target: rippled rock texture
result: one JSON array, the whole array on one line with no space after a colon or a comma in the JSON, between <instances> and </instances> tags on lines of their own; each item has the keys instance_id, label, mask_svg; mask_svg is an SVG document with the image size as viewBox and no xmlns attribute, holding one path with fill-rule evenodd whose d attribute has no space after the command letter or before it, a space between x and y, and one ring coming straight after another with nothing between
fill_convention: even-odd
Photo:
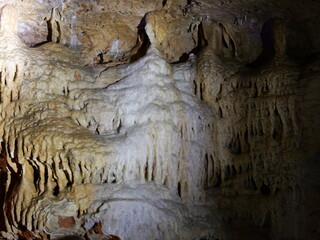
<instances>
[{"instance_id":1,"label":"rippled rock texture","mask_svg":"<svg viewBox=\"0 0 320 240\"><path fill-rule=\"evenodd\" d=\"M9 239L274 239L318 239L320 234L319 217L319 170L320 148L318 137L320 133L320 58L318 54L320 42L316 21L320 6L313 0L291 4L274 1L195 1L169 0L165 1L67 0L45 0L13 1L0 1L1 12L0 35L0 135L1 143L0 166L0 236Z\"/></svg>"}]
</instances>

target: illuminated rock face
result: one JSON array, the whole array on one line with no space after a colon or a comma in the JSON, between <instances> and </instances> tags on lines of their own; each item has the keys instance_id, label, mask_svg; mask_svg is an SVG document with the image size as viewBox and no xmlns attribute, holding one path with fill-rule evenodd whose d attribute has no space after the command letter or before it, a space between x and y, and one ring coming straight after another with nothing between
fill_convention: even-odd
<instances>
[{"instance_id":1,"label":"illuminated rock face","mask_svg":"<svg viewBox=\"0 0 320 240\"><path fill-rule=\"evenodd\" d=\"M272 5L263 12L238 16L240 3L218 3L211 1L149 1L143 5L138 1L29 1L25 2L5 1L13 6L2 3L0 38L0 69L1 73L0 100L1 117L0 126L1 147L0 166L0 202L3 207L0 212L1 235L10 239L26 238L55 239L73 236L79 238L98 239L112 235L127 239L297 239L306 238L317 239L319 232L315 225L317 218L312 216L319 210L315 200L320 196L313 189L316 176L319 126L319 59L310 55L317 51L317 32L312 28L313 12L309 13L310 18L305 25L310 36L297 37L296 30L305 29L282 20L266 18L270 13L287 15ZM243 5L248 11L255 7ZM309 48L304 46L311 39Z\"/></svg>"}]
</instances>

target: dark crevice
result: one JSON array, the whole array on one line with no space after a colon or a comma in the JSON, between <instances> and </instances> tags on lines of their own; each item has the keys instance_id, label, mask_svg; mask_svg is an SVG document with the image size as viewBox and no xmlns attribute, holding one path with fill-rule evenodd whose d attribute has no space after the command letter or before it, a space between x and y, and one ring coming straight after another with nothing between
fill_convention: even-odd
<instances>
[{"instance_id":1,"label":"dark crevice","mask_svg":"<svg viewBox=\"0 0 320 240\"><path fill-rule=\"evenodd\" d=\"M112 176L114 179L111 183L115 184L116 183L117 183L116 175L113 173L112 172Z\"/></svg>"},{"instance_id":2,"label":"dark crevice","mask_svg":"<svg viewBox=\"0 0 320 240\"><path fill-rule=\"evenodd\" d=\"M6 166L7 164L6 158L2 151L0 154L0 206L5 206L4 205L5 201L6 188L7 174ZM5 231L5 225L4 212L3 207L1 207L0 210L0 231ZM2 149L4 149L3 147L2 145Z\"/></svg>"},{"instance_id":3,"label":"dark crevice","mask_svg":"<svg viewBox=\"0 0 320 240\"><path fill-rule=\"evenodd\" d=\"M60 191L59 192L59 187L57 183L56 186L53 188L52 193L54 196L58 196Z\"/></svg>"},{"instance_id":4,"label":"dark crevice","mask_svg":"<svg viewBox=\"0 0 320 240\"><path fill-rule=\"evenodd\" d=\"M232 178L233 176L234 178L237 174L237 172L235 166L233 165L231 169Z\"/></svg>"},{"instance_id":5,"label":"dark crevice","mask_svg":"<svg viewBox=\"0 0 320 240\"><path fill-rule=\"evenodd\" d=\"M40 181L40 178L39 169L37 169L37 167L33 165L32 166L33 170L34 180L33 178L35 188L37 189Z\"/></svg>"},{"instance_id":6,"label":"dark crevice","mask_svg":"<svg viewBox=\"0 0 320 240\"><path fill-rule=\"evenodd\" d=\"M206 40L203 27L202 23L200 23L198 27L198 42L197 46L190 52L196 55L198 55L201 50L206 46L208 45L208 41Z\"/></svg>"},{"instance_id":7,"label":"dark crevice","mask_svg":"<svg viewBox=\"0 0 320 240\"><path fill-rule=\"evenodd\" d=\"M71 188L73 184L73 182L70 175L69 174L67 170L63 170L64 173L66 177L67 181L66 187L69 188Z\"/></svg>"},{"instance_id":8,"label":"dark crevice","mask_svg":"<svg viewBox=\"0 0 320 240\"><path fill-rule=\"evenodd\" d=\"M163 0L162 3L163 8L167 3L167 0Z\"/></svg>"},{"instance_id":9,"label":"dark crevice","mask_svg":"<svg viewBox=\"0 0 320 240\"><path fill-rule=\"evenodd\" d=\"M44 42L37 43L31 46L31 48L36 48L46 44L50 42L52 42L48 40L46 41L42 41ZM47 39L48 39L49 35L48 35Z\"/></svg>"},{"instance_id":10,"label":"dark crevice","mask_svg":"<svg viewBox=\"0 0 320 240\"><path fill-rule=\"evenodd\" d=\"M222 182L221 173L221 171L218 171L216 174L216 179L213 185L215 187L220 187Z\"/></svg>"},{"instance_id":11,"label":"dark crevice","mask_svg":"<svg viewBox=\"0 0 320 240\"><path fill-rule=\"evenodd\" d=\"M236 166L231 165L233 166L227 165L227 167L225 169L225 180L229 180L235 177L237 174L235 167Z\"/></svg>"},{"instance_id":12,"label":"dark crevice","mask_svg":"<svg viewBox=\"0 0 320 240\"><path fill-rule=\"evenodd\" d=\"M18 75L19 68L18 70L18 65L16 65L15 68L16 68L13 79L14 83L17 79Z\"/></svg>"},{"instance_id":13,"label":"dark crevice","mask_svg":"<svg viewBox=\"0 0 320 240\"><path fill-rule=\"evenodd\" d=\"M208 172L209 166L209 160L207 152L205 155L205 174L206 172L205 184L206 186L209 185L209 170Z\"/></svg>"},{"instance_id":14,"label":"dark crevice","mask_svg":"<svg viewBox=\"0 0 320 240\"><path fill-rule=\"evenodd\" d=\"M52 194L55 196L58 196L60 192L60 190L57 178L56 176L57 176L56 170L56 166L55 162L52 162L52 167L51 165L52 171L53 179L56 185L52 190Z\"/></svg>"},{"instance_id":15,"label":"dark crevice","mask_svg":"<svg viewBox=\"0 0 320 240\"><path fill-rule=\"evenodd\" d=\"M98 64L100 64L104 63L103 53L100 53L97 55L98 59Z\"/></svg>"},{"instance_id":16,"label":"dark crevice","mask_svg":"<svg viewBox=\"0 0 320 240\"><path fill-rule=\"evenodd\" d=\"M230 38L230 40L229 44L230 44L229 48L232 53L232 56L235 57L236 53L235 43L234 43L233 39Z\"/></svg>"},{"instance_id":17,"label":"dark crevice","mask_svg":"<svg viewBox=\"0 0 320 240\"><path fill-rule=\"evenodd\" d=\"M255 181L252 176L250 176L246 179L245 183L245 187L248 189L256 191L257 189L257 187Z\"/></svg>"},{"instance_id":18,"label":"dark crevice","mask_svg":"<svg viewBox=\"0 0 320 240\"><path fill-rule=\"evenodd\" d=\"M238 135L232 139L228 145L228 147L229 151L233 154L241 154L242 152L241 144L239 135Z\"/></svg>"},{"instance_id":19,"label":"dark crevice","mask_svg":"<svg viewBox=\"0 0 320 240\"><path fill-rule=\"evenodd\" d=\"M223 118L223 112L221 107L219 105L218 112L218 116L221 118Z\"/></svg>"},{"instance_id":20,"label":"dark crevice","mask_svg":"<svg viewBox=\"0 0 320 240\"><path fill-rule=\"evenodd\" d=\"M138 28L138 37L137 42L138 46L140 43L140 46L136 53L130 58L130 63L134 62L141 58L145 56L147 51L151 44L148 36L145 30L146 22L146 17L144 16L140 22L137 28Z\"/></svg>"},{"instance_id":21,"label":"dark crevice","mask_svg":"<svg viewBox=\"0 0 320 240\"><path fill-rule=\"evenodd\" d=\"M57 39L57 43L59 43L61 39L61 29L60 25L58 21L55 21L55 22L57 26L58 35Z\"/></svg>"},{"instance_id":22,"label":"dark crevice","mask_svg":"<svg viewBox=\"0 0 320 240\"><path fill-rule=\"evenodd\" d=\"M229 47L223 35L222 36L222 42L224 47L228 49Z\"/></svg>"},{"instance_id":23,"label":"dark crevice","mask_svg":"<svg viewBox=\"0 0 320 240\"><path fill-rule=\"evenodd\" d=\"M283 128L283 124L277 109L276 107L273 114L274 116L274 126L272 135L273 139L277 140L281 140L282 136Z\"/></svg>"},{"instance_id":24,"label":"dark crevice","mask_svg":"<svg viewBox=\"0 0 320 240\"><path fill-rule=\"evenodd\" d=\"M181 184L182 183L178 182L178 187L177 191L178 189L178 194L181 199Z\"/></svg>"},{"instance_id":25,"label":"dark crevice","mask_svg":"<svg viewBox=\"0 0 320 240\"><path fill-rule=\"evenodd\" d=\"M174 64L183 63L188 61L189 57L189 54L187 53L183 53L180 57L178 61L171 63Z\"/></svg>"},{"instance_id":26,"label":"dark crevice","mask_svg":"<svg viewBox=\"0 0 320 240\"><path fill-rule=\"evenodd\" d=\"M313 54L315 49L315 47L312 39L305 23L303 20L298 22L294 20L292 20L287 24L286 35L286 44L285 48L286 55L297 63L302 64L308 60L309 56Z\"/></svg>"},{"instance_id":27,"label":"dark crevice","mask_svg":"<svg viewBox=\"0 0 320 240\"><path fill-rule=\"evenodd\" d=\"M51 19L50 19L48 20L47 21L47 30L48 28L47 42L52 42L53 29L52 28Z\"/></svg>"},{"instance_id":28,"label":"dark crevice","mask_svg":"<svg viewBox=\"0 0 320 240\"><path fill-rule=\"evenodd\" d=\"M23 224L18 224L19 233L18 234L19 238L17 239L22 240L36 239L34 235L31 231L27 229L28 228L22 225Z\"/></svg>"},{"instance_id":29,"label":"dark crevice","mask_svg":"<svg viewBox=\"0 0 320 240\"><path fill-rule=\"evenodd\" d=\"M250 147L249 134L247 127L246 130L244 134L244 141L243 152L248 152L250 151Z\"/></svg>"},{"instance_id":30,"label":"dark crevice","mask_svg":"<svg viewBox=\"0 0 320 240\"><path fill-rule=\"evenodd\" d=\"M172 64L176 64L186 62L188 61L190 55L192 54L197 55L201 52L204 47L208 45L208 43L206 39L205 40L205 36L202 24L201 22L198 26L198 42L195 48L189 53L183 53L180 57L178 61L172 63Z\"/></svg>"},{"instance_id":31,"label":"dark crevice","mask_svg":"<svg viewBox=\"0 0 320 240\"><path fill-rule=\"evenodd\" d=\"M261 194L264 195L270 195L271 193L270 187L264 183L263 183L260 189Z\"/></svg>"},{"instance_id":32,"label":"dark crevice","mask_svg":"<svg viewBox=\"0 0 320 240\"><path fill-rule=\"evenodd\" d=\"M231 175L230 166L228 165L225 169L225 178L224 179L225 181L230 179L232 176Z\"/></svg>"},{"instance_id":33,"label":"dark crevice","mask_svg":"<svg viewBox=\"0 0 320 240\"><path fill-rule=\"evenodd\" d=\"M204 90L205 89L204 84L200 83L200 100L204 101L202 100L204 100L203 96Z\"/></svg>"},{"instance_id":34,"label":"dark crevice","mask_svg":"<svg viewBox=\"0 0 320 240\"><path fill-rule=\"evenodd\" d=\"M54 10L52 9L51 13L51 17L47 21L46 20L48 33L47 38L47 42L53 42L55 40L53 39L54 33L54 29L56 26L56 30L58 34L58 36L56 36L56 38L55 42L59 43L61 40L61 35L62 35L61 31L61 27L59 22L55 20L53 20ZM43 44L44 43L39 43L39 44ZM36 45L38 45L37 43Z\"/></svg>"},{"instance_id":35,"label":"dark crevice","mask_svg":"<svg viewBox=\"0 0 320 240\"><path fill-rule=\"evenodd\" d=\"M46 166L44 169L44 181L45 187L47 185L49 178L48 168Z\"/></svg>"},{"instance_id":36,"label":"dark crevice","mask_svg":"<svg viewBox=\"0 0 320 240\"><path fill-rule=\"evenodd\" d=\"M226 33L228 39L225 38L225 34L221 34L221 41L224 48L228 49L231 54L232 57L235 57L235 44L233 40L228 33L225 27L220 23L219 25L221 29L222 33Z\"/></svg>"},{"instance_id":37,"label":"dark crevice","mask_svg":"<svg viewBox=\"0 0 320 240\"><path fill-rule=\"evenodd\" d=\"M156 175L155 177L156 171L156 163L154 160L152 168L151 181L155 181L155 179Z\"/></svg>"},{"instance_id":38,"label":"dark crevice","mask_svg":"<svg viewBox=\"0 0 320 240\"><path fill-rule=\"evenodd\" d=\"M145 171L145 180L148 180L148 162L146 162Z\"/></svg>"},{"instance_id":39,"label":"dark crevice","mask_svg":"<svg viewBox=\"0 0 320 240\"><path fill-rule=\"evenodd\" d=\"M15 206L13 204L13 200L14 196L19 190L19 185L21 182L22 174L23 170L21 165L17 163L19 162L16 155L12 158L11 159L12 163L16 165L17 169L18 170L15 170L8 164L6 159L8 155L7 153L7 149L6 144L2 141L1 146L2 151L1 152L3 157L0 161L4 161L5 168L5 172L10 172L11 177L9 186L6 186L7 191L5 192L4 199L4 203L6 203L5 207L7 208L3 209L3 211L7 213L11 212ZM9 214L8 216L7 214L7 220L9 224L13 224L14 220L13 221L13 216ZM15 149L18 149L17 145L17 141L15 141Z\"/></svg>"},{"instance_id":40,"label":"dark crevice","mask_svg":"<svg viewBox=\"0 0 320 240\"><path fill-rule=\"evenodd\" d=\"M189 58L189 54L185 53L183 53L180 57L178 62L182 63L180 62L186 62Z\"/></svg>"},{"instance_id":41,"label":"dark crevice","mask_svg":"<svg viewBox=\"0 0 320 240\"><path fill-rule=\"evenodd\" d=\"M193 81L194 85L194 94L197 95L197 85L196 81Z\"/></svg>"},{"instance_id":42,"label":"dark crevice","mask_svg":"<svg viewBox=\"0 0 320 240\"><path fill-rule=\"evenodd\" d=\"M247 67L252 68L259 68L269 62L273 57L275 53L273 35L272 31L273 31L272 27L274 19L269 19L263 26L260 36L261 38L263 50L259 57L254 61L248 64L247 63Z\"/></svg>"},{"instance_id":43,"label":"dark crevice","mask_svg":"<svg viewBox=\"0 0 320 240\"><path fill-rule=\"evenodd\" d=\"M116 131L117 131L118 135L119 134L122 127L122 123L120 118L119 124Z\"/></svg>"}]
</instances>

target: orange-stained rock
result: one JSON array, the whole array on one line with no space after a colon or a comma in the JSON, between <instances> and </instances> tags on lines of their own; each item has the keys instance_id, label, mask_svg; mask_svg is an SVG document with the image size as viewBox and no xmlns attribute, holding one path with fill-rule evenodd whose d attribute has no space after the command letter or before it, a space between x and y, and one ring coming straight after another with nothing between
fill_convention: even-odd
<instances>
[{"instance_id":1,"label":"orange-stained rock","mask_svg":"<svg viewBox=\"0 0 320 240\"><path fill-rule=\"evenodd\" d=\"M58 216L58 223L60 228L71 229L75 227L76 222L74 218L75 217L64 217Z\"/></svg>"}]
</instances>

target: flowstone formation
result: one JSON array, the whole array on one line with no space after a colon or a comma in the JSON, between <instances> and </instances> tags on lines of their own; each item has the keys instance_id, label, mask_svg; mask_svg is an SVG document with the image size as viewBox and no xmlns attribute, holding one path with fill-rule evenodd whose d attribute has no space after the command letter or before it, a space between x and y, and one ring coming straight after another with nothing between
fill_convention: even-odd
<instances>
[{"instance_id":1,"label":"flowstone formation","mask_svg":"<svg viewBox=\"0 0 320 240\"><path fill-rule=\"evenodd\" d=\"M241 1L129 1L1 1L0 56L1 83L0 88L0 135L1 143L0 166L0 236L7 239L254 239L315 239L319 238L317 177L320 129L318 31L313 25L316 15L314 11L320 4L302 9L268 1L246 4ZM298 18L306 15L304 25ZM297 32L307 33L301 37Z\"/></svg>"}]
</instances>

